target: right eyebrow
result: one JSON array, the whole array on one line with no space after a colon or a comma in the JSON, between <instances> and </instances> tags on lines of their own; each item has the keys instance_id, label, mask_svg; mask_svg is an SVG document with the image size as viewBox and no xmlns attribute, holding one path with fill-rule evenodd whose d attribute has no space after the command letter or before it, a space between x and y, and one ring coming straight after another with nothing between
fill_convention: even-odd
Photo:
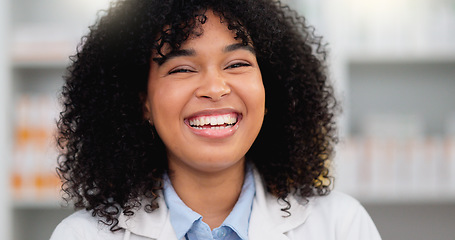
<instances>
[{"instance_id":1,"label":"right eyebrow","mask_svg":"<svg viewBox=\"0 0 455 240\"><path fill-rule=\"evenodd\" d=\"M237 43L233 44L232 44L225 47L224 52L230 52L235 51L239 49L247 50L248 51L255 55L256 55L254 48L249 44Z\"/></svg>"},{"instance_id":2,"label":"right eyebrow","mask_svg":"<svg viewBox=\"0 0 455 240\"><path fill-rule=\"evenodd\" d=\"M194 49L180 49L173 51L161 57L153 58L153 61L157 62L160 66L164 64L166 62L172 59L177 57L188 56L192 56L196 55L196 53Z\"/></svg>"}]
</instances>

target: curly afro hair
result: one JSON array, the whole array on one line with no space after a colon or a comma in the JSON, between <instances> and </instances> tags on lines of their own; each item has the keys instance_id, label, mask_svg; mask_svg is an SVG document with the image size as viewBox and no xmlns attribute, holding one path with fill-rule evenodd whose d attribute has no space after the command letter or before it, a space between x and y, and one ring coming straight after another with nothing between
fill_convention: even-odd
<instances>
[{"instance_id":1,"label":"curly afro hair","mask_svg":"<svg viewBox=\"0 0 455 240\"><path fill-rule=\"evenodd\" d=\"M144 118L144 97L146 93L152 51L159 52L165 43L177 50L184 41L196 33L197 21L203 24L204 13L208 10L214 11L245 44L252 42L261 71L266 92L266 105L267 111L261 131L246 156L247 160L253 163L263 178L268 192L283 200L291 193L306 199L312 196L329 194L332 180L327 162L331 158L337 138L334 116L338 105L326 74L326 51L319 37L314 36L314 29L306 24L305 19L276 0L123 0L112 5L84 37L76 55L71 57L72 63L65 78L66 82L62 90L62 99L63 110L58 123L61 152L57 170L63 182L62 190L66 193L65 198L74 202L75 207L90 210L114 231L117 227L119 214L134 215L134 210L146 200L145 211L152 211L158 207L156 200L163 185L162 176L168 169L165 147L155 130Z\"/></svg>"}]
</instances>

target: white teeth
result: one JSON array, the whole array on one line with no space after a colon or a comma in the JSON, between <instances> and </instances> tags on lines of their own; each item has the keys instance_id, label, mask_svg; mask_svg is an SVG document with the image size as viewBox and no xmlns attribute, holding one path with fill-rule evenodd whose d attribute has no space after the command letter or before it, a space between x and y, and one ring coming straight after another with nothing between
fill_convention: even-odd
<instances>
[{"instance_id":1,"label":"white teeth","mask_svg":"<svg viewBox=\"0 0 455 240\"><path fill-rule=\"evenodd\" d=\"M216 129L222 129L231 126L218 126L219 125L231 125L236 123L237 121L237 116L232 114L225 114L227 115L213 116L206 116L195 118L189 120L189 124L193 127L197 128L198 129L205 125L217 126L213 128Z\"/></svg>"},{"instance_id":2,"label":"white teeth","mask_svg":"<svg viewBox=\"0 0 455 240\"><path fill-rule=\"evenodd\" d=\"M212 127L210 128L216 130L225 129L230 127L232 126L214 126L216 127ZM203 129L203 127L197 126L193 126L193 128L198 129Z\"/></svg>"},{"instance_id":3,"label":"white teeth","mask_svg":"<svg viewBox=\"0 0 455 240\"><path fill-rule=\"evenodd\" d=\"M218 116L217 119L217 125L221 125L225 123L224 118L223 116Z\"/></svg>"},{"instance_id":4,"label":"white teeth","mask_svg":"<svg viewBox=\"0 0 455 240\"><path fill-rule=\"evenodd\" d=\"M218 122L216 117L211 117L210 120L210 125L218 125Z\"/></svg>"}]
</instances>

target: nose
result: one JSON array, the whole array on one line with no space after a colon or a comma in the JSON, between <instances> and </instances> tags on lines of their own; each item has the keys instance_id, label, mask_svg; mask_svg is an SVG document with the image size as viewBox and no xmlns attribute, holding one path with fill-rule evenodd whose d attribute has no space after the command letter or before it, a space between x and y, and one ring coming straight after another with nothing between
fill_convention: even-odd
<instances>
[{"instance_id":1,"label":"nose","mask_svg":"<svg viewBox=\"0 0 455 240\"><path fill-rule=\"evenodd\" d=\"M227 82L225 77L223 77L221 73L217 71L210 71L203 75L200 86L195 93L198 98L205 98L209 99L213 101L218 101L231 93L231 89Z\"/></svg>"}]
</instances>

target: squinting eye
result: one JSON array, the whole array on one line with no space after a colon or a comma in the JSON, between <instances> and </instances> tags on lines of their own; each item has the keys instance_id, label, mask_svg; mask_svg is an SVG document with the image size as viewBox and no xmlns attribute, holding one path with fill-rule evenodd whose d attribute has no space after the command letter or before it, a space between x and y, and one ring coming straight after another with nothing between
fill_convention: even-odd
<instances>
[{"instance_id":1,"label":"squinting eye","mask_svg":"<svg viewBox=\"0 0 455 240\"><path fill-rule=\"evenodd\" d=\"M244 67L251 66L251 64L244 62L240 62L232 64L225 68L227 69L231 69L235 68Z\"/></svg>"},{"instance_id":2,"label":"squinting eye","mask_svg":"<svg viewBox=\"0 0 455 240\"><path fill-rule=\"evenodd\" d=\"M183 68L178 68L176 69L171 70L168 74L182 73L193 72L195 72L189 69Z\"/></svg>"}]
</instances>

